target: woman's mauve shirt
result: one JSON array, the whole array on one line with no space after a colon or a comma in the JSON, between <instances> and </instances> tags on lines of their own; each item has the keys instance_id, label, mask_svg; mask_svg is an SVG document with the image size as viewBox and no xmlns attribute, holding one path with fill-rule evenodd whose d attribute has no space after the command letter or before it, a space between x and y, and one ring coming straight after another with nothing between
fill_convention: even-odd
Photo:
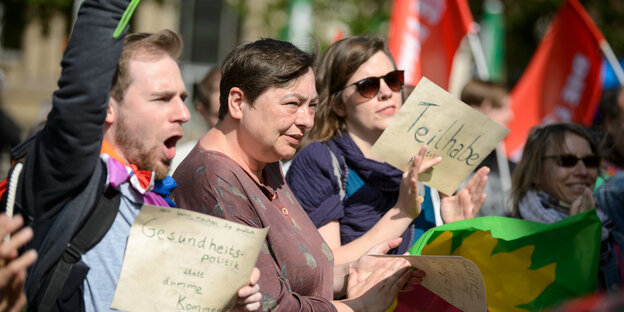
<instances>
[{"instance_id":1,"label":"woman's mauve shirt","mask_svg":"<svg viewBox=\"0 0 624 312\"><path fill-rule=\"evenodd\" d=\"M261 311L336 311L335 307L329 302L333 297L333 256L329 247L322 238L287 186L278 163L267 164L263 171L265 185L257 184L244 169L229 157L216 151L206 151L198 144L180 165L173 175L178 185L172 196L178 207L208 214L257 228L271 226L256 265L262 271L259 283L263 297Z\"/></svg>"}]
</instances>

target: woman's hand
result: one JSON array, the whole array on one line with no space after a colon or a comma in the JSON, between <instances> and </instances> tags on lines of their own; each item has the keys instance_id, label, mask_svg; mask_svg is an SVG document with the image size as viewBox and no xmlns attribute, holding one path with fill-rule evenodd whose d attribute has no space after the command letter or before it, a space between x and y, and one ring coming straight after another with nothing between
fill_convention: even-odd
<instances>
[{"instance_id":1,"label":"woman's hand","mask_svg":"<svg viewBox=\"0 0 624 312\"><path fill-rule=\"evenodd\" d=\"M378 267L383 263L388 262L389 258L371 257L367 255L375 255L386 254L390 250L399 246L402 240L403 239L399 237L375 246L369 250L355 262L350 265L349 272L349 281L348 285L351 286L351 282L359 283L365 279ZM357 278L353 280L351 273L355 273Z\"/></svg>"},{"instance_id":2,"label":"woman's hand","mask_svg":"<svg viewBox=\"0 0 624 312\"><path fill-rule=\"evenodd\" d=\"M584 192L575 200L572 203L569 211L569 215L572 216L586 211L595 208L595 204L592 191L588 188L585 188Z\"/></svg>"},{"instance_id":3,"label":"woman's hand","mask_svg":"<svg viewBox=\"0 0 624 312\"><path fill-rule=\"evenodd\" d=\"M18 249L25 245L33 236L33 230L27 227L15 233L6 243L3 238L9 234L13 233L19 229L23 223L23 219L20 215L10 219L6 214L0 214L0 311L20 311L25 305L27 300L24 291L24 285L26 277L26 269L36 261L37 254L33 249L18 257Z\"/></svg>"},{"instance_id":4,"label":"woman's hand","mask_svg":"<svg viewBox=\"0 0 624 312\"><path fill-rule=\"evenodd\" d=\"M411 271L408 260L397 258L389 258L377 267L375 271L366 274L366 278L362 279L354 269L350 274L349 279L348 298L354 298L359 301L361 306L366 307L366 311L384 311L390 306L400 291L406 284L411 276ZM361 280L356 283L355 280Z\"/></svg>"},{"instance_id":5,"label":"woman's hand","mask_svg":"<svg viewBox=\"0 0 624 312\"><path fill-rule=\"evenodd\" d=\"M440 157L425 160L426 147L422 147L411 163L410 168L404 173L400 186L399 195L395 206L386 211L375 225L358 238L346 244L341 244L340 233L340 225L337 219L320 227L319 231L334 253L334 260L336 265L343 265L355 262L375 246L392 239L401 236L421 211L421 202L418 189L418 173L427 170L441 161ZM346 281L344 277L349 273L347 269L334 276L341 280L335 279L334 288L336 296L344 294Z\"/></svg>"},{"instance_id":6,"label":"woman's hand","mask_svg":"<svg viewBox=\"0 0 624 312\"><path fill-rule=\"evenodd\" d=\"M363 256L350 268L347 292L347 298L356 300L370 311L382 311L391 305L399 291L410 289L412 285L420 284L425 274L423 271L415 270L410 269L410 263L406 260L401 258L375 257L369 255L384 254L401 243L401 237L373 247L367 254Z\"/></svg>"},{"instance_id":7,"label":"woman's hand","mask_svg":"<svg viewBox=\"0 0 624 312\"><path fill-rule=\"evenodd\" d=\"M432 159L425 159L426 150L427 150L426 146L423 146L413 160L408 170L403 175L400 187L399 195L396 206L403 210L413 218L417 218L421 211L421 202L419 198L418 187L418 174L423 172L437 164L441 161L441 157L437 157Z\"/></svg>"},{"instance_id":8,"label":"woman's hand","mask_svg":"<svg viewBox=\"0 0 624 312\"><path fill-rule=\"evenodd\" d=\"M238 297L235 305L231 311L257 311L260 307L260 301L262 297L258 283L260 276L260 272L258 268L254 267L250 276L249 284L242 287L238 290L237 295Z\"/></svg>"},{"instance_id":9,"label":"woman's hand","mask_svg":"<svg viewBox=\"0 0 624 312\"><path fill-rule=\"evenodd\" d=\"M478 170L464 187L454 196L448 196L440 193L441 201L441 215L444 223L450 223L456 221L473 218L478 212L485 200L486 196L483 191L487 183L487 176L491 170L487 167L483 167Z\"/></svg>"}]
</instances>

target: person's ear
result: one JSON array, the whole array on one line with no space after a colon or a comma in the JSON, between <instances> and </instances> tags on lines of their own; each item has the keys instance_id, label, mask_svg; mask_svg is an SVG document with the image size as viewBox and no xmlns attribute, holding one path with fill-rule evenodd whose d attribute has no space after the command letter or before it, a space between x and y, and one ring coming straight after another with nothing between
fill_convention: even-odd
<instances>
[{"instance_id":1,"label":"person's ear","mask_svg":"<svg viewBox=\"0 0 624 312\"><path fill-rule=\"evenodd\" d=\"M242 119L243 115L243 107L248 104L244 93L239 87L234 87L230 89L228 96L228 109L230 116L234 119L238 120Z\"/></svg>"},{"instance_id":2,"label":"person's ear","mask_svg":"<svg viewBox=\"0 0 624 312\"><path fill-rule=\"evenodd\" d=\"M195 102L195 110L206 120L210 119L210 115L206 108L206 104L199 100Z\"/></svg>"},{"instance_id":3,"label":"person's ear","mask_svg":"<svg viewBox=\"0 0 624 312\"><path fill-rule=\"evenodd\" d=\"M204 106L203 102L202 102L199 100L195 102L195 106L196 112L197 110L200 114L204 114L202 113L205 112Z\"/></svg>"},{"instance_id":4,"label":"person's ear","mask_svg":"<svg viewBox=\"0 0 624 312\"><path fill-rule=\"evenodd\" d=\"M346 117L346 113L345 109L344 102L341 102L336 99L335 96L332 96L331 103L332 111L333 109L334 113L340 117L344 118Z\"/></svg>"},{"instance_id":5,"label":"person's ear","mask_svg":"<svg viewBox=\"0 0 624 312\"><path fill-rule=\"evenodd\" d=\"M119 108L119 102L116 100L111 96L110 95L109 99L106 117L105 119L105 123L108 124L113 124L116 118L117 113Z\"/></svg>"}]
</instances>

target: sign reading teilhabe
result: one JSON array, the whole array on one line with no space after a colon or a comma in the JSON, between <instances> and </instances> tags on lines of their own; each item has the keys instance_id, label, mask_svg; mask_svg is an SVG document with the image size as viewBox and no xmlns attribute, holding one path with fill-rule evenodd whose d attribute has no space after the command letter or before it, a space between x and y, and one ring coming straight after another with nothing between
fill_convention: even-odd
<instances>
[{"instance_id":1,"label":"sign reading teilhabe","mask_svg":"<svg viewBox=\"0 0 624 312\"><path fill-rule=\"evenodd\" d=\"M235 301L237 289L249 283L249 277L262 247L268 228L254 228L196 212L185 210L144 205L131 228L120 277L111 308L128 311L229 311Z\"/></svg>"},{"instance_id":2,"label":"sign reading teilhabe","mask_svg":"<svg viewBox=\"0 0 624 312\"><path fill-rule=\"evenodd\" d=\"M490 119L486 116L465 104L429 80L423 77L404 104L391 123L371 149L371 153L403 171L409 168L410 162L424 144L427 148L426 158L442 157L442 161L434 167L419 175L419 181L446 194L452 194L466 178L485 158L507 134L509 130Z\"/></svg>"}]
</instances>

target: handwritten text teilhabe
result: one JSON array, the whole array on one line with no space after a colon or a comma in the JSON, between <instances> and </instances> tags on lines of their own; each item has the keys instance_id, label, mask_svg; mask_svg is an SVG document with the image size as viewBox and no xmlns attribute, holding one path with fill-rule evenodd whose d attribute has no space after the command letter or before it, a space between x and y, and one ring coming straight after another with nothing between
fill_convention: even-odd
<instances>
[{"instance_id":1,"label":"handwritten text teilhabe","mask_svg":"<svg viewBox=\"0 0 624 312\"><path fill-rule=\"evenodd\" d=\"M428 147L426 157L431 158L442 156L442 162L418 177L420 181L446 194L452 194L466 178L483 160L507 134L509 130L468 106L429 80L423 77L388 127L373 146L371 153L401 170L406 171L413 157L424 144Z\"/></svg>"}]
</instances>

